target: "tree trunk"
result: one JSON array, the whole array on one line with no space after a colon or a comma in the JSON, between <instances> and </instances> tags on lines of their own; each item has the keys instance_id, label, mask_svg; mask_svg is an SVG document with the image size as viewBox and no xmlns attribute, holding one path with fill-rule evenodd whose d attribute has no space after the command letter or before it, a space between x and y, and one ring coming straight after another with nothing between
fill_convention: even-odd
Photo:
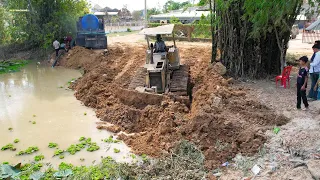
<instances>
[{"instance_id":1,"label":"tree trunk","mask_svg":"<svg viewBox=\"0 0 320 180\"><path fill-rule=\"evenodd\" d=\"M283 68L285 63L286 45L288 42L291 29L294 22L295 16L291 16L297 12L293 12L284 19L285 23L291 28L282 31L280 35L275 28L267 33L259 39L251 37L251 34L253 27L252 23L242 17L245 12L243 8L245 0L239 0L237 1L233 1L227 10L218 9L217 12L220 18L219 29L219 37L218 35L219 48L221 48L221 56L223 64L227 67L228 73L236 78L240 77L259 78L263 78L269 75L274 75L279 74Z\"/></svg>"}]
</instances>

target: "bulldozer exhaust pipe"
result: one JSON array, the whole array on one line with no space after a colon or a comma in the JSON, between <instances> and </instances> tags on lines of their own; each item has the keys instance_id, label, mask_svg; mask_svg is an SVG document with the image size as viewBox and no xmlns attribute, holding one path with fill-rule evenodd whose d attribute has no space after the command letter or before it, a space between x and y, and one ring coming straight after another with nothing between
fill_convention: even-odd
<instances>
[{"instance_id":1,"label":"bulldozer exhaust pipe","mask_svg":"<svg viewBox=\"0 0 320 180\"><path fill-rule=\"evenodd\" d=\"M150 60L150 64L154 64L153 57L153 50L154 46L152 42L150 46L151 48L151 53Z\"/></svg>"}]
</instances>

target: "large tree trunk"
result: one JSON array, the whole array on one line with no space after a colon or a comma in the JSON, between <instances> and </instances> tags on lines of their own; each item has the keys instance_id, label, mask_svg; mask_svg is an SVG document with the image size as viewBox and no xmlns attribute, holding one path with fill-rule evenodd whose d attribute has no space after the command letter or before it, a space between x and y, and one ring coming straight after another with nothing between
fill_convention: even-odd
<instances>
[{"instance_id":1,"label":"large tree trunk","mask_svg":"<svg viewBox=\"0 0 320 180\"><path fill-rule=\"evenodd\" d=\"M222 52L221 56L223 64L227 67L229 73L235 77L262 78L271 75L279 74L285 63L286 46L289 40L290 32L292 26L295 18L289 15L287 16L291 18L284 19L285 22L290 28L284 31L280 34L275 29L258 39L251 37L250 34L253 30L252 23L242 18L244 13L243 6L245 0L233 1L228 10L218 10L218 15L221 19L219 33L218 42Z\"/></svg>"}]
</instances>

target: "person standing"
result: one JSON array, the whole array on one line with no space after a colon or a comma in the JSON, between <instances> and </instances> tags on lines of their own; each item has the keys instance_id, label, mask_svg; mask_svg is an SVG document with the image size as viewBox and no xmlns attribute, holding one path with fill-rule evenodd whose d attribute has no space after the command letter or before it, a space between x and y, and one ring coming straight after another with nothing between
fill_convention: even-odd
<instances>
[{"instance_id":1,"label":"person standing","mask_svg":"<svg viewBox=\"0 0 320 180\"><path fill-rule=\"evenodd\" d=\"M317 100L318 91L317 87L315 92L315 86L319 78L320 68L320 55L317 55L317 53L319 50L319 48L320 44L315 44L312 48L314 52L314 53L310 60L310 69L309 71L312 84L311 83L311 88L309 92L308 96L310 99L311 100Z\"/></svg>"},{"instance_id":2,"label":"person standing","mask_svg":"<svg viewBox=\"0 0 320 180\"><path fill-rule=\"evenodd\" d=\"M60 44L57 39L53 42L53 46L55 49L56 53L56 57L58 57L60 48Z\"/></svg>"},{"instance_id":3,"label":"person standing","mask_svg":"<svg viewBox=\"0 0 320 180\"><path fill-rule=\"evenodd\" d=\"M296 104L297 109L301 109L301 98L304 104L306 109L308 109L309 106L306 95L306 91L308 78L308 70L307 66L308 58L305 56L304 56L300 58L299 61L300 66L297 78L297 84L296 82L297 92L297 106Z\"/></svg>"}]
</instances>

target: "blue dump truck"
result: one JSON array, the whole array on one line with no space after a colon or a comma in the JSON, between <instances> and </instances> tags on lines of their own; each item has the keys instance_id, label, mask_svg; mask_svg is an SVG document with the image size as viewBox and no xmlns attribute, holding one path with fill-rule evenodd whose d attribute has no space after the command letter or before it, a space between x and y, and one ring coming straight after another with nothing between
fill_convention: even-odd
<instances>
[{"instance_id":1,"label":"blue dump truck","mask_svg":"<svg viewBox=\"0 0 320 180\"><path fill-rule=\"evenodd\" d=\"M103 17L99 18L96 16L91 14L87 14L86 16L80 17L78 22L77 23L77 30L76 45L88 48L97 49L107 49L107 38L104 25L104 21Z\"/></svg>"}]
</instances>

